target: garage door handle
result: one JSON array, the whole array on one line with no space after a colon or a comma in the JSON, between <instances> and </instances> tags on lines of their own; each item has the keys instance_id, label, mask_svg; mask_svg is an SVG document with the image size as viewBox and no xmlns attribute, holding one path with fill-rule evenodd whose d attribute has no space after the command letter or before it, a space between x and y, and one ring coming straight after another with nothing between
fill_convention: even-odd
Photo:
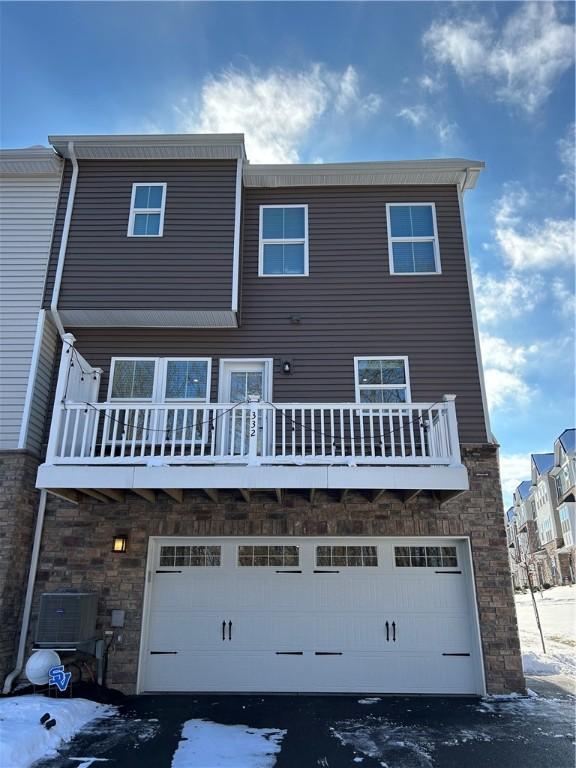
<instances>
[{"instance_id":1,"label":"garage door handle","mask_svg":"<svg viewBox=\"0 0 576 768\"><path fill-rule=\"evenodd\" d=\"M232 623L233 622L229 621L228 626L228 640L231 641L232 633Z\"/></svg>"},{"instance_id":2,"label":"garage door handle","mask_svg":"<svg viewBox=\"0 0 576 768\"><path fill-rule=\"evenodd\" d=\"M388 643L389 641L389 623L387 620L385 624L386 630L386 639Z\"/></svg>"},{"instance_id":3,"label":"garage door handle","mask_svg":"<svg viewBox=\"0 0 576 768\"><path fill-rule=\"evenodd\" d=\"M394 621L392 622L393 638L393 642L396 642L396 625Z\"/></svg>"},{"instance_id":4,"label":"garage door handle","mask_svg":"<svg viewBox=\"0 0 576 768\"><path fill-rule=\"evenodd\" d=\"M225 639L226 622L224 620L222 623L222 641L226 640Z\"/></svg>"}]
</instances>

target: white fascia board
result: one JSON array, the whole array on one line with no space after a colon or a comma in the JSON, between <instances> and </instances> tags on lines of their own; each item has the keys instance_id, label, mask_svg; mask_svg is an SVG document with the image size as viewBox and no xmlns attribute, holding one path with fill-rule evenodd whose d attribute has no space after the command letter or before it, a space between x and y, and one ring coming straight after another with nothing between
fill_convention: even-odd
<instances>
[{"instance_id":1,"label":"white fascia board","mask_svg":"<svg viewBox=\"0 0 576 768\"><path fill-rule=\"evenodd\" d=\"M247 163L244 168L244 185L250 187L319 186L328 185L385 185L398 184L402 185L425 184L456 184L467 189L474 187L479 174L485 165L482 161L449 158L443 159L400 161L388 161L352 163L275 165L254 165Z\"/></svg>"},{"instance_id":2,"label":"white fascia board","mask_svg":"<svg viewBox=\"0 0 576 768\"><path fill-rule=\"evenodd\" d=\"M469 490L467 469L463 466L455 467L345 467L323 466L243 466L226 465L186 466L134 466L128 467L104 466L44 465L38 467L37 488L76 488L152 489L167 488L190 489L208 488L225 489L241 488L260 489L280 488L285 489L311 488L322 489L378 489L401 490L412 489L435 490Z\"/></svg>"},{"instance_id":3,"label":"white fascia board","mask_svg":"<svg viewBox=\"0 0 576 768\"><path fill-rule=\"evenodd\" d=\"M68 157L67 152L68 142L73 141L77 159L242 159L246 158L243 134L149 134L145 135L89 135L67 136L49 136L49 141L61 157Z\"/></svg>"}]
</instances>

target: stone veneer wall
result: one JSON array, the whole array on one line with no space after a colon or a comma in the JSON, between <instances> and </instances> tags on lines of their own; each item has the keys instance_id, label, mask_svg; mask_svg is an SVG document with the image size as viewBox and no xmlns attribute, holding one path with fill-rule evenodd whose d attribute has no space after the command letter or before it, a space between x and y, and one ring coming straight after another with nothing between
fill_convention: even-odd
<instances>
[{"instance_id":1,"label":"stone veneer wall","mask_svg":"<svg viewBox=\"0 0 576 768\"><path fill-rule=\"evenodd\" d=\"M125 503L86 501L77 506L51 497L47 507L45 529L36 587L34 617L40 592L65 587L95 590L100 594L99 623L102 630L108 625L112 608L126 609L126 623L122 643L111 652L107 685L132 693L136 683L148 538L152 536L307 536L469 536L471 540L487 682L490 694L525 690L521 661L504 524L496 446L487 445L463 446L463 460L469 468L471 491L440 507L429 492L423 493L405 505L390 492L373 504L360 492L350 492L341 503L332 492L317 491L312 506L305 495L289 491L280 504L265 493L254 493L248 504L233 492L221 492L218 504L208 499L201 492L187 491L181 504L160 493L155 505L130 494ZM110 549L115 532L129 532L128 553L114 556Z\"/></svg>"},{"instance_id":2,"label":"stone veneer wall","mask_svg":"<svg viewBox=\"0 0 576 768\"><path fill-rule=\"evenodd\" d=\"M0 686L15 664L22 609L29 569L30 559L39 495L35 488L38 459L28 452L20 450L0 451Z\"/></svg>"}]
</instances>

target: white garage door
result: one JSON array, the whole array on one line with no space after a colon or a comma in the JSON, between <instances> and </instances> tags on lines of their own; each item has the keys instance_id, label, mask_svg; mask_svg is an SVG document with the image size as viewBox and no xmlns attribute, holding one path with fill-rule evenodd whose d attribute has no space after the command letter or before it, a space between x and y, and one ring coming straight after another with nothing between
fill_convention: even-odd
<instances>
[{"instance_id":1,"label":"white garage door","mask_svg":"<svg viewBox=\"0 0 576 768\"><path fill-rule=\"evenodd\" d=\"M152 539L139 682L140 691L448 693L453 694L482 694L483 688L474 596L467 542L453 539L337 539L285 538L208 539L161 538Z\"/></svg>"}]
</instances>

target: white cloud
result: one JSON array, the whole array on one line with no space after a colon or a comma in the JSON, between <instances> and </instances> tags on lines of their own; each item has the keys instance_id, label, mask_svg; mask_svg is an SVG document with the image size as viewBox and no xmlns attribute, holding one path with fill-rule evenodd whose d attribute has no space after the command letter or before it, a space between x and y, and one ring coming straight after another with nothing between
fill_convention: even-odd
<instances>
[{"instance_id":1,"label":"white cloud","mask_svg":"<svg viewBox=\"0 0 576 768\"><path fill-rule=\"evenodd\" d=\"M491 274L481 274L476 266L472 272L477 313L481 324L491 324L499 322L505 322L509 319L517 318L533 310L544 297L544 280L538 275L532 275L529 280L512 272L506 273L501 279Z\"/></svg>"},{"instance_id":2,"label":"white cloud","mask_svg":"<svg viewBox=\"0 0 576 768\"><path fill-rule=\"evenodd\" d=\"M552 280L551 285L552 295L556 301L555 306L557 313L573 319L576 315L576 295L574 290L570 290L562 278L557 277Z\"/></svg>"},{"instance_id":3,"label":"white cloud","mask_svg":"<svg viewBox=\"0 0 576 768\"><path fill-rule=\"evenodd\" d=\"M510 343L503 338L491 335L487 333L480 333L480 339L483 362L486 367L493 367L510 371L517 371L527 363L530 356L534 355L539 352L539 347L536 343L529 346L517 345L516 346Z\"/></svg>"},{"instance_id":4,"label":"white cloud","mask_svg":"<svg viewBox=\"0 0 576 768\"><path fill-rule=\"evenodd\" d=\"M434 22L424 35L423 44L437 64L451 66L462 80L469 83L483 83L496 100L514 105L530 113L535 112L548 97L557 79L572 66L574 54L573 27L559 18L555 4L550 2L526 3L522 4L507 20L501 29L483 17Z\"/></svg>"},{"instance_id":5,"label":"white cloud","mask_svg":"<svg viewBox=\"0 0 576 768\"><path fill-rule=\"evenodd\" d=\"M424 105L419 104L412 106L404 107L397 113L397 117L403 118L416 128L418 128L422 125L429 131L435 132L437 136L442 143L447 143L455 139L458 128L457 123L452 123L443 118L437 119L431 115L430 110Z\"/></svg>"},{"instance_id":6,"label":"white cloud","mask_svg":"<svg viewBox=\"0 0 576 768\"><path fill-rule=\"evenodd\" d=\"M535 394L535 392L524 380L518 373L510 371L486 367L484 371L488 402L489 406L491 410L524 407L528 405Z\"/></svg>"},{"instance_id":7,"label":"white cloud","mask_svg":"<svg viewBox=\"0 0 576 768\"><path fill-rule=\"evenodd\" d=\"M381 98L375 94L361 95L357 71L351 65L342 72L336 72L317 64L298 72L276 69L261 73L253 69L247 72L226 70L217 76L208 78L202 86L198 106L184 100L175 107L180 130L187 132L210 133L243 132L245 136L248 157L252 162L267 163L298 163L300 148L311 130L321 118L330 112L340 115L347 113L368 115L377 112L381 105Z\"/></svg>"},{"instance_id":8,"label":"white cloud","mask_svg":"<svg viewBox=\"0 0 576 768\"><path fill-rule=\"evenodd\" d=\"M522 481L531 479L531 453L516 453L514 454L500 454L500 471L503 496L509 500L515 490Z\"/></svg>"},{"instance_id":9,"label":"white cloud","mask_svg":"<svg viewBox=\"0 0 576 768\"><path fill-rule=\"evenodd\" d=\"M480 333L480 339L488 402L491 409L500 409L527 405L535 393L523 378L523 370L529 361L529 358L538 352L539 347L534 344L530 346L514 345L503 338L484 333Z\"/></svg>"},{"instance_id":10,"label":"white cloud","mask_svg":"<svg viewBox=\"0 0 576 768\"><path fill-rule=\"evenodd\" d=\"M428 115L427 109L422 105L416 105L412 107L405 107L398 112L397 116L405 119L417 128Z\"/></svg>"},{"instance_id":11,"label":"white cloud","mask_svg":"<svg viewBox=\"0 0 576 768\"><path fill-rule=\"evenodd\" d=\"M537 224L530 222L528 213L529 201L527 191L515 184L508 187L504 194L496 204L494 235L504 258L513 269L520 271L539 269L546 269L559 266L571 266L574 262L574 248L575 236L573 219L557 219L547 218Z\"/></svg>"},{"instance_id":12,"label":"white cloud","mask_svg":"<svg viewBox=\"0 0 576 768\"><path fill-rule=\"evenodd\" d=\"M576 138L576 124L572 123L569 127L564 138L560 139L557 143L559 157L564 168L563 173L559 176L559 181L565 184L569 192L574 193L575 187L575 182L576 154L575 150Z\"/></svg>"},{"instance_id":13,"label":"white cloud","mask_svg":"<svg viewBox=\"0 0 576 768\"><path fill-rule=\"evenodd\" d=\"M422 88L430 93L434 93L438 91L443 87L442 83L439 78L434 78L427 74L425 74L419 79L419 83Z\"/></svg>"}]
</instances>

